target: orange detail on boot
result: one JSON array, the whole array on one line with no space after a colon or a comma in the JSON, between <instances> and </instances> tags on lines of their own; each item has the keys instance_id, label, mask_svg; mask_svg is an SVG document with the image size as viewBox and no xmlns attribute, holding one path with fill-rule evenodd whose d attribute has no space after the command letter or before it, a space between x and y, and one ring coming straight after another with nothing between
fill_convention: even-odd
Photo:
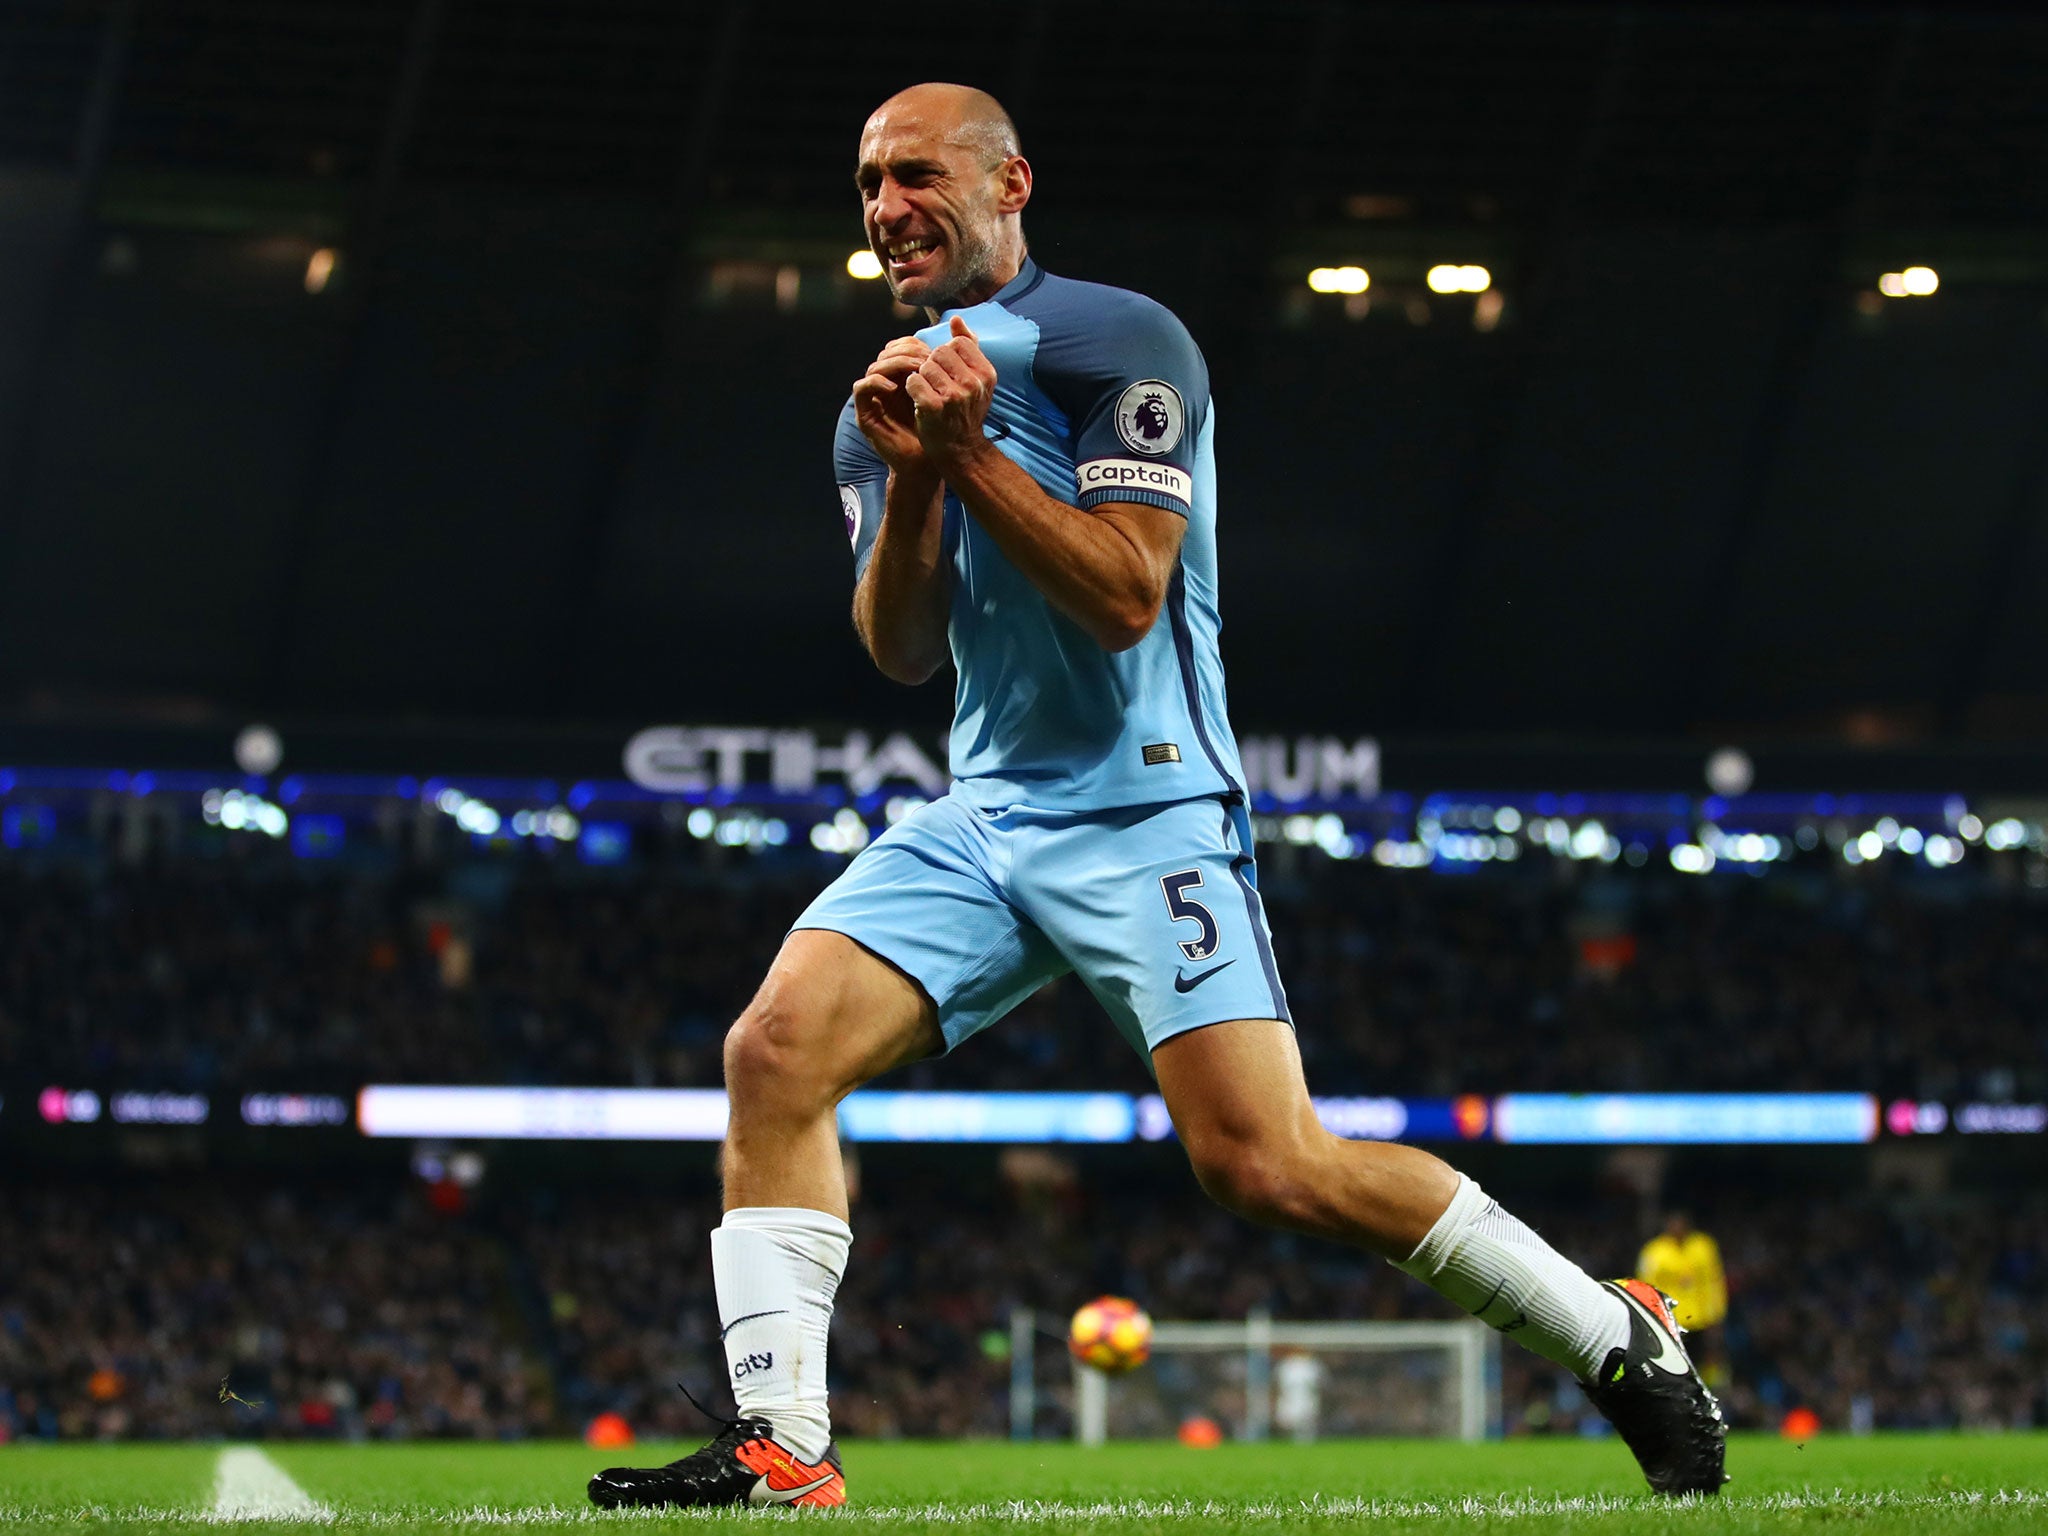
<instances>
[{"instance_id":1,"label":"orange detail on boot","mask_svg":"<svg viewBox=\"0 0 2048 1536\"><path fill-rule=\"evenodd\" d=\"M1639 1279L1627 1279L1619 1283L1658 1318L1675 1338L1681 1333L1674 1314L1665 1296L1646 1282Z\"/></svg>"},{"instance_id":2,"label":"orange detail on boot","mask_svg":"<svg viewBox=\"0 0 2048 1536\"><path fill-rule=\"evenodd\" d=\"M803 1463L773 1440L756 1439L742 1443L734 1454L741 1464L763 1476L748 1499L753 1504L787 1504L799 1507L832 1507L846 1503L844 1476L827 1460L815 1465Z\"/></svg>"}]
</instances>

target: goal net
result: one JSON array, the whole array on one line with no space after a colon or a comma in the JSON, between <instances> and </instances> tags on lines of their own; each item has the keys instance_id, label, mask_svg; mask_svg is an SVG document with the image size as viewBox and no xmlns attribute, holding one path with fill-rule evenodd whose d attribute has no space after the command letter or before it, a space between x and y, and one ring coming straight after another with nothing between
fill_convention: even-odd
<instances>
[{"instance_id":1,"label":"goal net","mask_svg":"<svg viewBox=\"0 0 2048 1536\"><path fill-rule=\"evenodd\" d=\"M1013 1358L1012 1434L1024 1439L1045 1422L1040 1400L1050 1386L1076 1439L1089 1445L1111 1438L1173 1438L1189 1426L1202 1433L1204 1420L1225 1438L1244 1440L1393 1436L1478 1440L1501 1432L1499 1336L1476 1320L1445 1322L1279 1322L1255 1312L1242 1321L1156 1324L1150 1361L1128 1374L1112 1377L1070 1360L1062 1346L1056 1356L1071 1370L1068 1381L1045 1382L1055 1347L1020 1318L1011 1336L1028 1358Z\"/></svg>"}]
</instances>

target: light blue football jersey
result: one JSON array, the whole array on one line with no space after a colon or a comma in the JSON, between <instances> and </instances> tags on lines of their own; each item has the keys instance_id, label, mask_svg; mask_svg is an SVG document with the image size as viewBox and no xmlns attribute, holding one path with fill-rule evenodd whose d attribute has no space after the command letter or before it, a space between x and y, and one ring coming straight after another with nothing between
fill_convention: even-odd
<instances>
[{"instance_id":1,"label":"light blue football jersey","mask_svg":"<svg viewBox=\"0 0 2048 1536\"><path fill-rule=\"evenodd\" d=\"M917 334L934 348L948 339L950 317L963 315L999 376L984 430L1048 495L1085 509L1114 501L1170 508L1189 523L1161 616L1148 636L1129 650L1111 654L1051 605L1011 563L950 490L944 501L944 545L954 576L949 632L957 682L949 761L956 794L979 808L1091 811L1242 792L1242 770L1228 718L1218 639L1214 420L1206 364L1182 323L1166 308L1133 292L1051 276L1028 259L1018 276L987 302L946 314ZM858 579L867 565L883 511L887 468L858 431L850 398L837 425L835 467Z\"/></svg>"}]
</instances>

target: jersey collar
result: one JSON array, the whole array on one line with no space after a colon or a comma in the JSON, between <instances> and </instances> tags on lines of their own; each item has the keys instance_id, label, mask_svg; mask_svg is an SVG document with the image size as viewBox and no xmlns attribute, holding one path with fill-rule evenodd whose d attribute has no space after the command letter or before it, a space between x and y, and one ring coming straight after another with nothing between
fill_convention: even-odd
<instances>
[{"instance_id":1,"label":"jersey collar","mask_svg":"<svg viewBox=\"0 0 2048 1536\"><path fill-rule=\"evenodd\" d=\"M994 295L981 303L1006 306L1028 294L1043 280L1044 274L1034 260L1027 255L1017 275ZM967 308L953 308L942 311L939 320L943 322L956 314L965 313Z\"/></svg>"}]
</instances>

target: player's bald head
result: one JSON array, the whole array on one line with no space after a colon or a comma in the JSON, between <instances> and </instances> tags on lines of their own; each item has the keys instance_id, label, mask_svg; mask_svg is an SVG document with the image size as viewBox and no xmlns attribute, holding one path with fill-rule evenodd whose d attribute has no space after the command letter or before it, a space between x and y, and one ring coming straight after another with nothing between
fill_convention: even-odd
<instances>
[{"instance_id":1,"label":"player's bald head","mask_svg":"<svg viewBox=\"0 0 2048 1536\"><path fill-rule=\"evenodd\" d=\"M930 82L903 89L876 108L863 127L855 179L863 200L863 219L870 244L897 299L932 311L981 302L1020 270L1026 254L1020 216L1031 195L1032 171L1020 152L1016 128L998 101L982 90L957 84Z\"/></svg>"},{"instance_id":2,"label":"player's bald head","mask_svg":"<svg viewBox=\"0 0 2048 1536\"><path fill-rule=\"evenodd\" d=\"M863 133L863 145L880 130L913 130L934 141L975 149L989 168L1021 153L1016 127L1007 112L992 95L975 87L943 82L926 82L901 90L872 112Z\"/></svg>"}]
</instances>

